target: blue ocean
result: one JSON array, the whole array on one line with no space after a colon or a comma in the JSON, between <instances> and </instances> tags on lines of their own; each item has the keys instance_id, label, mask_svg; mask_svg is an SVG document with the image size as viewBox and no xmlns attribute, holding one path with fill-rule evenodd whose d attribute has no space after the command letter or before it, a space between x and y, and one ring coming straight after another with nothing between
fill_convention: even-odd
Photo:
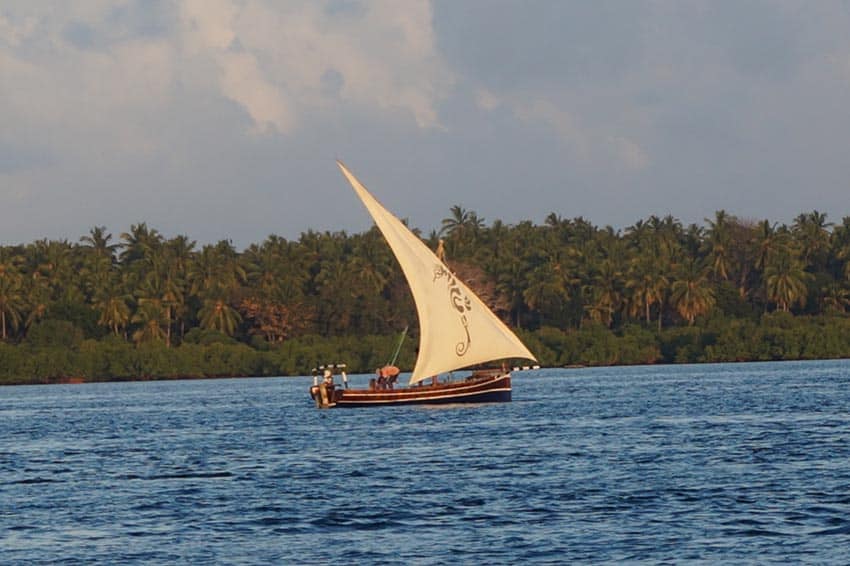
<instances>
[{"instance_id":1,"label":"blue ocean","mask_svg":"<svg viewBox=\"0 0 850 566\"><path fill-rule=\"evenodd\" d=\"M317 410L308 396L309 377L0 387L0 563L171 564L177 563L280 564L472 564L669 562L846 564L850 559L850 361L797 362L540 370L514 373L512 404Z\"/></svg>"}]
</instances>

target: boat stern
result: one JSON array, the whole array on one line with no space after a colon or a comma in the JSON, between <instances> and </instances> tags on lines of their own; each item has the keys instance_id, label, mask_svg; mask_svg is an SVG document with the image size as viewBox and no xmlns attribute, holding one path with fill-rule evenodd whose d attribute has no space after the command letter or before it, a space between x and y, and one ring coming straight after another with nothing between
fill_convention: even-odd
<instances>
[{"instance_id":1,"label":"boat stern","mask_svg":"<svg viewBox=\"0 0 850 566\"><path fill-rule=\"evenodd\" d=\"M310 396L315 402L317 408L331 408L336 406L337 392L335 384L320 383L310 387Z\"/></svg>"}]
</instances>

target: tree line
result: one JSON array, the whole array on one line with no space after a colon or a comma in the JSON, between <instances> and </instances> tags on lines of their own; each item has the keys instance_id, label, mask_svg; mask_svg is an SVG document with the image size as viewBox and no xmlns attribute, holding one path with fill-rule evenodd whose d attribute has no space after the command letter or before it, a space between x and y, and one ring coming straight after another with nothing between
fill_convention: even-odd
<instances>
[{"instance_id":1,"label":"tree line","mask_svg":"<svg viewBox=\"0 0 850 566\"><path fill-rule=\"evenodd\" d=\"M404 327L417 328L415 309L399 266L376 228L358 234L308 231L295 240L272 236L239 252L229 241L200 245L185 235L170 238L140 222L116 238L104 227L95 227L78 241L46 240L0 248L0 380L44 379L77 373L88 378L159 376L303 374L323 356L347 355L359 371L374 369ZM850 347L840 336L850 302L850 216L835 226L819 210L798 215L790 225L739 218L722 210L701 224L684 225L673 216L651 216L621 230L550 214L542 225L526 221L511 225L497 220L489 224L474 212L455 205L441 227L422 238L434 250L442 239L450 267L502 318L519 331L546 365L768 359L811 356L816 350L826 357L850 356ZM106 352L127 360L126 367L110 369L94 359ZM792 334L772 350L763 347L778 336L774 330ZM415 360L415 335L405 349L406 364ZM231 352L228 362L212 353ZM830 339L830 346L805 348ZM32 366L40 356L51 361Z\"/></svg>"}]
</instances>

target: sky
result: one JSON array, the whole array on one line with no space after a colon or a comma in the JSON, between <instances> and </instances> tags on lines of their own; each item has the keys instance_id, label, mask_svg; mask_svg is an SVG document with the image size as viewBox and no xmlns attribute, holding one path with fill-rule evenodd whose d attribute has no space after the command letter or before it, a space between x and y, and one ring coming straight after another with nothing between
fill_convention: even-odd
<instances>
[{"instance_id":1,"label":"sky","mask_svg":"<svg viewBox=\"0 0 850 566\"><path fill-rule=\"evenodd\" d=\"M27 243L41 238L77 240L95 226L105 225L116 237L141 221L170 237L185 233L202 244L228 238L240 249L273 234L295 240L305 230L361 232L371 221L335 165L340 158L390 210L428 234L457 204L490 221L541 223L550 212L622 229L654 213L701 224L719 208L744 219L791 222L798 213L819 210L835 223L850 214L850 1L717 1L289 0L174 0L78 1L4 0L0 5L0 245Z\"/></svg>"}]
</instances>

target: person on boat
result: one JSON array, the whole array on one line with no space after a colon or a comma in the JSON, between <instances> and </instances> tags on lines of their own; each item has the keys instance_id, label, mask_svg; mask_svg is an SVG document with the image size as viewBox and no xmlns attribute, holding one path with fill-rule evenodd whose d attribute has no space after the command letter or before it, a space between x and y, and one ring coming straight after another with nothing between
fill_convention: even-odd
<instances>
[{"instance_id":1,"label":"person on boat","mask_svg":"<svg viewBox=\"0 0 850 566\"><path fill-rule=\"evenodd\" d=\"M389 365L376 369L378 389L392 389L398 377L400 370L395 366Z\"/></svg>"},{"instance_id":2,"label":"person on boat","mask_svg":"<svg viewBox=\"0 0 850 566\"><path fill-rule=\"evenodd\" d=\"M389 374L387 378L386 385L388 389L393 389L398 377L398 373L393 373L395 374Z\"/></svg>"}]
</instances>

